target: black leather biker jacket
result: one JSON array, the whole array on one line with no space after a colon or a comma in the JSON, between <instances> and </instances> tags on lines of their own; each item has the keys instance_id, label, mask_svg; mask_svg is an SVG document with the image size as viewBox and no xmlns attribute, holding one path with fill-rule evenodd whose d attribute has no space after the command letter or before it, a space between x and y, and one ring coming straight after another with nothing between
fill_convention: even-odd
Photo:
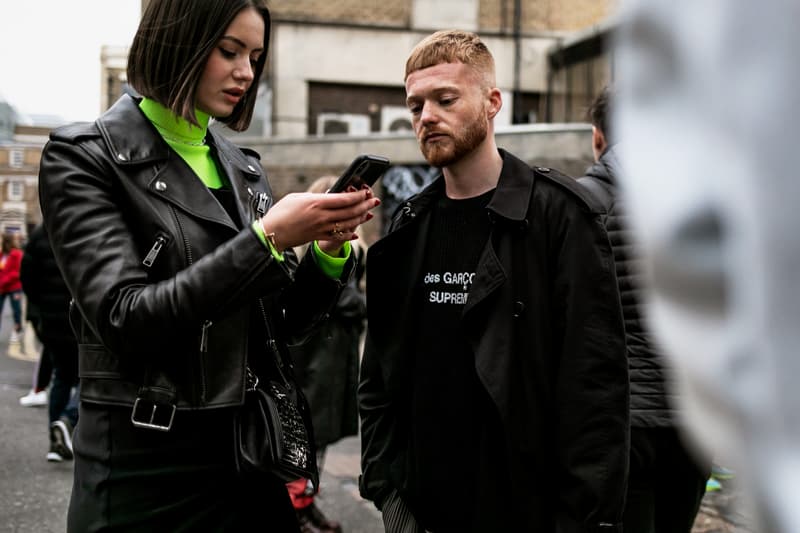
<instances>
[{"instance_id":1,"label":"black leather biker jacket","mask_svg":"<svg viewBox=\"0 0 800 533\"><path fill-rule=\"evenodd\" d=\"M183 409L202 409L241 404L244 396L247 358L258 351L247 345L254 339L264 339L285 355L287 342L307 334L327 313L338 295L343 281L326 278L309 253L300 265L292 251L287 249L284 262L276 261L249 225L273 204L273 195L256 152L238 148L210 128L206 140L235 197L239 220L233 220L181 157L165 143L131 96L124 96L94 123L79 123L54 130L44 150L40 170L40 203L56 257L73 298L71 318L80 346L81 401L130 406L142 392L166 392L165 401ZM342 277L345 281L354 267L349 260ZM251 328L264 329L255 336Z\"/></svg>"}]
</instances>

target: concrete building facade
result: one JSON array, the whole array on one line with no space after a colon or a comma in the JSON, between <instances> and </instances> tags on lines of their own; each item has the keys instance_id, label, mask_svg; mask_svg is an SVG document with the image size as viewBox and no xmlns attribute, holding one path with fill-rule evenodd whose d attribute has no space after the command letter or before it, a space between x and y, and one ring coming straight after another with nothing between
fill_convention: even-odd
<instances>
[{"instance_id":1,"label":"concrete building facade","mask_svg":"<svg viewBox=\"0 0 800 533\"><path fill-rule=\"evenodd\" d=\"M565 39L600 24L611 16L614 6L613 0L402 0L349 0L333 3L320 0L275 0L270 3L274 21L267 84L272 91L272 135L282 139L347 132L359 135L368 132L387 131L404 106L403 74L405 58L416 43L429 33L444 28L461 28L479 33L493 52L497 67L497 83L506 99L505 111L498 119L498 126L546 121L552 122L575 117L554 113L550 97L564 101L563 92L576 86L551 82L550 54ZM592 90L581 87L582 97Z\"/></svg>"},{"instance_id":2,"label":"concrete building facade","mask_svg":"<svg viewBox=\"0 0 800 533\"><path fill-rule=\"evenodd\" d=\"M445 28L459 28L478 32L495 55L498 87L503 91L504 107L496 119L499 143L532 164L553 166L576 175L591 161L590 132L581 113L595 92L612 77L605 48L593 49L589 55L572 53L598 33L605 34L617 0L317 0L269 0L272 17L271 40L267 68L259 86L259 96L250 129L245 132L222 131L238 143L258 150L277 196L305 189L317 176L340 173L357 153L377 153L389 157L395 165L382 181L380 194L398 195L416 192L434 173L424 163L410 129L410 117L405 107L404 61L415 44L431 32ZM109 107L127 88L125 81L126 48L106 47L101 52L101 108ZM386 211L393 202L384 202Z\"/></svg>"},{"instance_id":3,"label":"concrete building facade","mask_svg":"<svg viewBox=\"0 0 800 533\"><path fill-rule=\"evenodd\" d=\"M591 32L610 18L616 6L616 0L380 0L270 0L272 19L270 54L254 119L246 137L300 138L333 134L361 135L378 132L402 131L408 128L403 79L404 61L412 47L426 35L441 28L459 28L474 31L483 36L496 58L498 87L503 91L506 103L496 124L505 125L579 120L576 101L568 92L575 92L579 101L586 100L610 78L608 60L595 61L589 68L594 75L585 76L586 68L569 63L571 77L558 75L559 64L553 64L551 55L562 48L561 44L581 32ZM124 84L124 50L104 50L104 98L113 103L113 83ZM582 74L583 82L571 80Z\"/></svg>"}]
</instances>

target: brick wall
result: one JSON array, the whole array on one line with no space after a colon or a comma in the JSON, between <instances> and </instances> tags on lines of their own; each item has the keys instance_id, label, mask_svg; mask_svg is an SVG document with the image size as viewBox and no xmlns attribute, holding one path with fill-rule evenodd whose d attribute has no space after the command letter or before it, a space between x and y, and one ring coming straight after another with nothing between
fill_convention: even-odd
<instances>
[{"instance_id":1,"label":"brick wall","mask_svg":"<svg viewBox=\"0 0 800 533\"><path fill-rule=\"evenodd\" d=\"M616 6L617 0L521 0L521 31L554 31L579 30L596 23L606 18ZM479 10L479 24L481 29L485 31L502 31L509 32L513 30L514 22L514 0L481 0Z\"/></svg>"},{"instance_id":2,"label":"brick wall","mask_svg":"<svg viewBox=\"0 0 800 533\"><path fill-rule=\"evenodd\" d=\"M413 0L270 0L269 6L275 20L284 19L382 25L409 27ZM618 4L618 0L521 0L523 16L522 25L523 31L578 30L587 27L607 17ZM511 31L513 27L514 0L481 0L479 10L479 27L485 31ZM148 1L142 0L143 10Z\"/></svg>"},{"instance_id":3,"label":"brick wall","mask_svg":"<svg viewBox=\"0 0 800 533\"><path fill-rule=\"evenodd\" d=\"M613 0L572 0L568 1L558 0L547 0L534 3L548 5L546 22L551 30L580 30L606 19L615 10L617 2ZM531 24L532 20L526 18L526 23Z\"/></svg>"},{"instance_id":4,"label":"brick wall","mask_svg":"<svg viewBox=\"0 0 800 533\"><path fill-rule=\"evenodd\" d=\"M283 19L317 21L363 24L370 24L407 27L410 22L412 0L314 0L271 0L269 4L272 16L277 20Z\"/></svg>"},{"instance_id":5,"label":"brick wall","mask_svg":"<svg viewBox=\"0 0 800 533\"><path fill-rule=\"evenodd\" d=\"M382 25L409 27L413 0L338 0L334 2L327 0L272 0L269 5L275 19L284 19ZM607 17L615 6L618 0L521 0L523 31L554 31L577 30L587 27ZM481 0L479 7L479 27L485 31L512 31L515 0Z\"/></svg>"}]
</instances>

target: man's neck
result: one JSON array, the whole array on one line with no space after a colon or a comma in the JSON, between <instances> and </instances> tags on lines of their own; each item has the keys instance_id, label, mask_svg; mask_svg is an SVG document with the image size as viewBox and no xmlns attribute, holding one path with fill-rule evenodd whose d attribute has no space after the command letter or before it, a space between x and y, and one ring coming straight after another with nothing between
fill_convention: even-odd
<instances>
[{"instance_id":1,"label":"man's neck","mask_svg":"<svg viewBox=\"0 0 800 533\"><path fill-rule=\"evenodd\" d=\"M443 168L447 197L454 199L472 198L484 193L496 187L503 165L502 158L497 149L493 136L489 135L481 145L454 164Z\"/></svg>"}]
</instances>

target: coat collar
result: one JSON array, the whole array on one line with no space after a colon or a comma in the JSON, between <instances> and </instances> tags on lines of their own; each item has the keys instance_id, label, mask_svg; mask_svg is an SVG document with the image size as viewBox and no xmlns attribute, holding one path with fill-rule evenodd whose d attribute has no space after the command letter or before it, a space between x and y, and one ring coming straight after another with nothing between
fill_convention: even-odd
<instances>
[{"instance_id":1,"label":"coat collar","mask_svg":"<svg viewBox=\"0 0 800 533\"><path fill-rule=\"evenodd\" d=\"M138 100L129 95L123 95L115 104L96 120L96 124L105 141L111 157L119 165L141 164L163 160L169 158L169 148L166 142L155 142L159 136L156 129L138 108Z\"/></svg>"},{"instance_id":2,"label":"coat collar","mask_svg":"<svg viewBox=\"0 0 800 533\"><path fill-rule=\"evenodd\" d=\"M498 149L503 160L503 164L496 191L489 203L487 209L499 216L512 221L524 221L527 215L534 183L534 173L528 165L513 155L502 149Z\"/></svg>"},{"instance_id":3,"label":"coat collar","mask_svg":"<svg viewBox=\"0 0 800 533\"><path fill-rule=\"evenodd\" d=\"M511 223L513 227L524 228L528 226L527 216L534 185L534 171L525 163L505 150L498 149L503 161L503 165L495 193L487 206L490 217L504 219ZM392 230L370 247L370 257L382 254L392 241L404 234L407 227L412 227L428 219L424 215L444 192L445 182L441 173L433 182L422 191L402 204L393 215ZM423 229L420 234L426 233Z\"/></svg>"},{"instance_id":4,"label":"coat collar","mask_svg":"<svg viewBox=\"0 0 800 533\"><path fill-rule=\"evenodd\" d=\"M599 159L587 168L585 172L586 176L592 177L611 185L617 185L616 181L616 177L621 172L620 165L615 145L611 145L602 154Z\"/></svg>"},{"instance_id":5,"label":"coat collar","mask_svg":"<svg viewBox=\"0 0 800 533\"><path fill-rule=\"evenodd\" d=\"M254 159L248 159L242 151L222 135L208 129L207 140L210 148L215 151L221 172L225 175L236 198L240 221L232 221L224 209L191 170L189 166L174 152L139 108L137 99L124 94L110 109L97 119L96 124L104 140L111 159L118 165L127 169L131 176L136 176L149 191L198 218L205 218L233 228L251 222L246 206L253 201L260 188L252 186L263 178L258 166L257 154L253 152Z\"/></svg>"},{"instance_id":6,"label":"coat collar","mask_svg":"<svg viewBox=\"0 0 800 533\"><path fill-rule=\"evenodd\" d=\"M496 190L487 207L493 213L503 218L517 222L525 220L527 215L534 184L534 172L527 164L503 149L498 150L503 160L503 164ZM437 179L410 202L415 212L425 211L442 193L444 189L444 179L441 174Z\"/></svg>"},{"instance_id":7,"label":"coat collar","mask_svg":"<svg viewBox=\"0 0 800 533\"><path fill-rule=\"evenodd\" d=\"M140 99L124 94L113 106L97 119L96 124L104 139L111 158L119 165L130 165L148 163L166 160L170 155L170 149L166 142L162 140L156 129L138 107ZM258 169L245 156L242 152L220 134L209 128L207 138L209 145L217 148L224 161L239 171L250 181L257 181L261 178Z\"/></svg>"}]
</instances>

